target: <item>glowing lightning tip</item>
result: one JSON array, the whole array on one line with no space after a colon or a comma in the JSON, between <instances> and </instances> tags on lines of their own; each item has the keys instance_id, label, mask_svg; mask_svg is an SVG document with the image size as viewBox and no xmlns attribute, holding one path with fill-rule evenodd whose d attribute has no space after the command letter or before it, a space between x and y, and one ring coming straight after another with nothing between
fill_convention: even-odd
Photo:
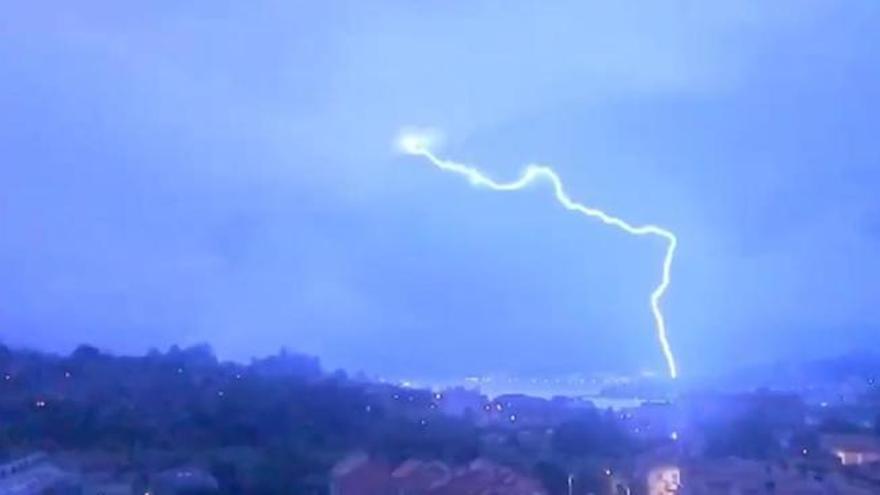
<instances>
[{"instance_id":1,"label":"glowing lightning tip","mask_svg":"<svg viewBox=\"0 0 880 495\"><path fill-rule=\"evenodd\" d=\"M427 144L423 138L417 135L409 134L403 134L398 140L397 145L399 150L404 153L416 155L427 149Z\"/></svg>"},{"instance_id":2,"label":"glowing lightning tip","mask_svg":"<svg viewBox=\"0 0 880 495\"><path fill-rule=\"evenodd\" d=\"M399 134L396 142L396 146L399 151L406 154L416 155L423 154L428 151L441 140L441 136L437 131L429 129L406 129Z\"/></svg>"}]
</instances>

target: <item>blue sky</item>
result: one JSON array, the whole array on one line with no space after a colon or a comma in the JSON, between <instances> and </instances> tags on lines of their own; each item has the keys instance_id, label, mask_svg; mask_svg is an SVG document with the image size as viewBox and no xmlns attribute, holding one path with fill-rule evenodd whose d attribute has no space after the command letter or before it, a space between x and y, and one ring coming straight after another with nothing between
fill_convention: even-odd
<instances>
[{"instance_id":1,"label":"blue sky","mask_svg":"<svg viewBox=\"0 0 880 495\"><path fill-rule=\"evenodd\" d=\"M10 6L0 21L0 335L7 343L64 351L85 340L122 353L208 340L223 357L242 359L288 347L318 354L328 365L395 374L451 374L498 370L538 372L663 370L646 298L657 281L662 242L635 238L560 210L545 187L505 196L480 190L395 151L391 141L404 126L431 126L446 134L441 155L478 165L498 178L512 178L530 161L551 165L564 177L571 196L639 223L659 223L678 233L681 245L664 311L683 375L723 370L751 362L809 357L878 346L880 331L880 204L875 197L880 181L880 53L880 6L871 1L475 2L281 2L55 2L38 0Z\"/></svg>"}]
</instances>

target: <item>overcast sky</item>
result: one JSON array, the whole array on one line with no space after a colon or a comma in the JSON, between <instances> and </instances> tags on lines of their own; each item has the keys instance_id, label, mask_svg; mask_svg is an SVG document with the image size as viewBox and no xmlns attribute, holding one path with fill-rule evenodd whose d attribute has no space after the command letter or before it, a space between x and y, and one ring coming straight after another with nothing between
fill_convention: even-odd
<instances>
[{"instance_id":1,"label":"overcast sky","mask_svg":"<svg viewBox=\"0 0 880 495\"><path fill-rule=\"evenodd\" d=\"M556 167L573 197L634 222L664 224L681 239L665 308L671 341L683 375L728 369L751 362L819 356L880 346L880 7L874 0L536 2L496 1L154 1L148 2L34 0L9 4L0 18L0 341L63 352L84 341L125 353L206 341L223 357L242 359L274 352L282 346L319 355L327 365L402 375L460 374L496 370L521 372L664 371L647 299L657 282L664 245L659 239L638 238L561 210L543 185L515 194L488 193L394 150L393 139L403 126L426 126L442 130L446 138L438 154L479 166L499 179L512 179L529 162Z\"/></svg>"}]
</instances>

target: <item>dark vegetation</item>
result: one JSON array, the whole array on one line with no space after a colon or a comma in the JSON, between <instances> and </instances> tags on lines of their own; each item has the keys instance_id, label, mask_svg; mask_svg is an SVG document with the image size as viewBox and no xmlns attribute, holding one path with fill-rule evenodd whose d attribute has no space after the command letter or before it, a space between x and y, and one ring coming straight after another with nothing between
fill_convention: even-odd
<instances>
[{"instance_id":1,"label":"dark vegetation","mask_svg":"<svg viewBox=\"0 0 880 495\"><path fill-rule=\"evenodd\" d=\"M363 451L394 464L410 458L439 460L456 466L482 456L540 478L551 494L567 492L568 476L573 475L578 492L597 492L610 465L630 463L639 453L670 446L668 440L636 439L618 415L588 407L567 412L550 424L479 421L482 410L449 417L430 391L407 389L347 376L344 372L325 373L315 358L288 352L242 364L219 361L205 345L132 357L111 355L83 345L67 357L0 347L0 455L13 456L37 450L86 457L95 452L114 457L113 469L143 478L158 471L183 465L203 467L219 481L223 493L271 494L276 493L327 494L332 466L349 453ZM816 450L821 432L864 432L866 428L832 415L816 428L805 428L803 402L795 395L759 393L686 398L681 403L714 404L715 410L696 407L689 426L693 435L704 440L701 455L718 458L735 457L763 459L784 455L784 448ZM880 404L875 387L865 398L866 404Z\"/></svg>"},{"instance_id":2,"label":"dark vegetation","mask_svg":"<svg viewBox=\"0 0 880 495\"><path fill-rule=\"evenodd\" d=\"M484 456L546 478L557 485L574 461L600 456L630 455L637 447L608 418L593 410L563 424L544 441L525 441L521 431L502 426L477 426L473 421L442 415L428 400L396 401L395 397L416 392L348 377L343 372L323 374L316 359L286 352L245 365L219 362L207 346L156 352L140 357L114 356L84 345L67 357L0 348L0 449L10 455L39 449L51 452L108 453L118 457L121 468L143 475L182 464L205 466L218 480L224 493L326 493L331 466L349 452L361 450L397 463L408 458L438 459L454 465Z\"/></svg>"}]
</instances>

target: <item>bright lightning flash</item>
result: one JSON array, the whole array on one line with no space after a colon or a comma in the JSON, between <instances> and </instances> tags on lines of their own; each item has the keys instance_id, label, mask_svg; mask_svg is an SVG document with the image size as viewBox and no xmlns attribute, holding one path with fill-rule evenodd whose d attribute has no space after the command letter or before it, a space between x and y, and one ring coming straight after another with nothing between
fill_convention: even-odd
<instances>
[{"instance_id":1,"label":"bright lightning flash","mask_svg":"<svg viewBox=\"0 0 880 495\"><path fill-rule=\"evenodd\" d=\"M556 200L565 208L599 220L605 224L616 227L630 234L640 236L652 235L661 237L666 243L665 255L663 259L661 281L650 295L650 307L656 323L656 334L671 378L676 379L678 374L676 361L668 340L665 322L660 306L660 302L671 282L671 267L677 245L677 238L672 232L664 228L652 224L636 226L596 208L589 207L572 200L565 191L561 180L554 170L546 166L533 164L527 166L519 178L511 182L498 182L488 177L477 169L463 164L438 158L430 149L432 139L427 136L406 133L398 139L398 147L405 153L424 157L441 170L455 173L464 177L474 186L486 187L498 191L513 191L522 189L540 178L548 180L552 185Z\"/></svg>"}]
</instances>

